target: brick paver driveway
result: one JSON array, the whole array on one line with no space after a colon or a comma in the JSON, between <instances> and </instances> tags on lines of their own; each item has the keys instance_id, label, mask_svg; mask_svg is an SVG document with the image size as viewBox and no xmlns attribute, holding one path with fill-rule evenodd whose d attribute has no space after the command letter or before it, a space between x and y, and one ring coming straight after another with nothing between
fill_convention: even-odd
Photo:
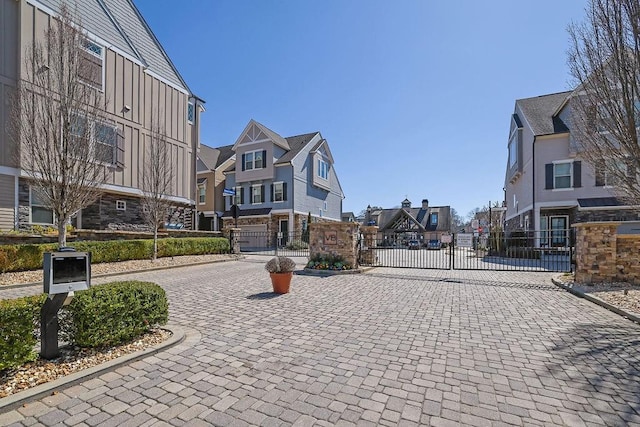
<instances>
[{"instance_id":1,"label":"brick paver driveway","mask_svg":"<svg viewBox=\"0 0 640 427\"><path fill-rule=\"evenodd\" d=\"M187 331L187 339L178 346L1 415L0 424L47 425L276 425L640 425L640 326L552 286L549 274L375 269L365 274L325 278L295 276L290 295L272 296L264 259L255 257L241 261L130 275L126 277L158 282L169 292L171 321Z\"/></svg>"}]
</instances>

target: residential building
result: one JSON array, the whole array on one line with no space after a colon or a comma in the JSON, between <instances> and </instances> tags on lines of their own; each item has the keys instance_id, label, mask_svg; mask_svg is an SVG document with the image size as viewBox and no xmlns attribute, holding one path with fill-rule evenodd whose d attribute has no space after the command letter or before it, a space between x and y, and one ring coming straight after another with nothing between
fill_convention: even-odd
<instances>
[{"instance_id":1,"label":"residential building","mask_svg":"<svg viewBox=\"0 0 640 427\"><path fill-rule=\"evenodd\" d=\"M352 212L343 212L342 215L342 221L345 222L356 222L356 218L354 213Z\"/></svg>"},{"instance_id":2,"label":"residential building","mask_svg":"<svg viewBox=\"0 0 640 427\"><path fill-rule=\"evenodd\" d=\"M236 225L244 231L275 233L281 233L285 236L306 231L309 214L313 222L326 221L341 221L342 203L344 196L335 168L333 158L327 140L318 132L288 137L283 137L254 120L250 120L232 147L235 157L235 163L225 171L226 179L226 188L234 191L235 195L226 197L226 210L224 217L224 230ZM238 208L238 215L235 219L230 208L235 204Z\"/></svg>"},{"instance_id":3,"label":"residential building","mask_svg":"<svg viewBox=\"0 0 640 427\"><path fill-rule=\"evenodd\" d=\"M511 117L508 144L508 157L504 184L506 212L505 217L505 230L532 232L536 246L547 247L567 245L570 227L576 223L591 221L622 220L637 220L638 214L634 207L626 206L614 195L613 188L602 171L581 159L578 143L571 135L571 103L572 91L564 92L517 100Z\"/></svg>"},{"instance_id":4,"label":"residential building","mask_svg":"<svg viewBox=\"0 0 640 427\"><path fill-rule=\"evenodd\" d=\"M174 205L168 221L191 228L196 187L195 178L196 153L199 143L200 113L204 111L203 101L193 94L134 4L132 0L80 0L69 3L72 15L80 22L88 40L84 48L102 77L90 82L104 93L107 122L99 124L102 132L94 138L101 138L100 143L111 147L113 154L110 176L100 199L77 214L73 221L78 228L103 229L131 229L144 228L140 201L145 150L152 133L152 117L164 127L170 149L173 174L171 194L167 195ZM20 149L9 136L7 128L12 88L25 78L24 59L34 40L42 40L54 17L58 16L63 2L59 0L0 0L0 165L0 229L28 229L34 224L53 224L53 213L40 203L31 188L30 178L13 154Z\"/></svg>"},{"instance_id":5,"label":"residential building","mask_svg":"<svg viewBox=\"0 0 640 427\"><path fill-rule=\"evenodd\" d=\"M197 186L196 209L198 213L198 229L218 231L222 230L222 219L225 209L225 178L224 171L234 164L235 158L232 145L214 148L205 145L201 145L198 155L197 172Z\"/></svg>"},{"instance_id":6,"label":"residential building","mask_svg":"<svg viewBox=\"0 0 640 427\"><path fill-rule=\"evenodd\" d=\"M430 240L442 240L442 234L450 234L451 224L451 206L429 206L429 200L423 199L420 207L413 207L411 201L405 198L401 203L401 208L367 208L364 225L373 225L378 226L378 244L383 245L405 244L408 240L417 240L424 244Z\"/></svg>"}]
</instances>

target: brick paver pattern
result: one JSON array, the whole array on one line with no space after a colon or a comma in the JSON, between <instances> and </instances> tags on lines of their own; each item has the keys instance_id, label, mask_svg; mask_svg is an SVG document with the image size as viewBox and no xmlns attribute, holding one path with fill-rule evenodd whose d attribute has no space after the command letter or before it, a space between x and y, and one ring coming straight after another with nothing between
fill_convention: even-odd
<instances>
[{"instance_id":1,"label":"brick paver pattern","mask_svg":"<svg viewBox=\"0 0 640 427\"><path fill-rule=\"evenodd\" d=\"M640 425L640 326L595 305L571 295L552 285L548 273L441 271L406 269L374 269L364 274L323 278L295 275L290 294L274 297L264 265L268 258L251 257L241 261L126 275L130 278L157 282L169 293L170 321L186 330L186 340L173 348L121 367L0 415L0 425L143 426L180 425L196 426L215 425L309 426L314 425L479 425L554 425L587 426ZM0 291L2 298L37 292L38 288Z\"/></svg>"}]
</instances>

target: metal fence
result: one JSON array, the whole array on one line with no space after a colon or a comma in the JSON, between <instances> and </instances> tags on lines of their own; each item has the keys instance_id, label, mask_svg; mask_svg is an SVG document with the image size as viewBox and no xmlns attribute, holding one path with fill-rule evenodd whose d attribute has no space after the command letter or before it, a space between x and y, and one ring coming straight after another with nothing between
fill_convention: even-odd
<instances>
[{"instance_id":1,"label":"metal fence","mask_svg":"<svg viewBox=\"0 0 640 427\"><path fill-rule=\"evenodd\" d=\"M563 272L572 271L574 240L574 230L560 230L481 234L463 233L450 235L451 242L433 241L425 241L418 239L393 239L388 236L382 237L375 242L375 258L361 256L361 263L368 261L369 265L405 268L477 270L516 271L542 271ZM369 251L373 248L363 246L361 241L361 254Z\"/></svg>"},{"instance_id":2,"label":"metal fence","mask_svg":"<svg viewBox=\"0 0 640 427\"><path fill-rule=\"evenodd\" d=\"M309 256L308 236L306 233L294 232L283 233L261 232L254 232L240 231L238 240L241 252L260 255L275 256L285 256L300 257Z\"/></svg>"}]
</instances>

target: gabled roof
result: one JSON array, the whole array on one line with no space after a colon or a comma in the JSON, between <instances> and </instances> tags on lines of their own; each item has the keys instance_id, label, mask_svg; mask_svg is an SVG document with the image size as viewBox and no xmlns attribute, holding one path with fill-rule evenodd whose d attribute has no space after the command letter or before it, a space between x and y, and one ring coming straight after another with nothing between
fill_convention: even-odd
<instances>
[{"instance_id":1,"label":"gabled roof","mask_svg":"<svg viewBox=\"0 0 640 427\"><path fill-rule=\"evenodd\" d=\"M559 117L554 115L558 109L572 92L566 91L564 92L517 100L516 104L522 112L525 120L529 125L533 133L537 136L568 132L568 128Z\"/></svg>"},{"instance_id":2,"label":"gabled roof","mask_svg":"<svg viewBox=\"0 0 640 427\"><path fill-rule=\"evenodd\" d=\"M412 208L400 208L384 209L372 211L371 216L375 219L378 226L381 231L389 228L398 217L402 215L408 216L415 222L420 225L420 228L426 231L448 231L448 226L450 222L450 206L435 206L424 208L420 207ZM431 213L438 213L438 224L431 224Z\"/></svg>"},{"instance_id":3,"label":"gabled roof","mask_svg":"<svg viewBox=\"0 0 640 427\"><path fill-rule=\"evenodd\" d=\"M252 118L245 127L236 141L233 145L233 149L236 150L237 148L248 135L250 140L254 140L254 135L249 135L250 133L254 133L259 134L267 138L277 145L286 150L291 149L285 138L258 122L253 119Z\"/></svg>"},{"instance_id":4,"label":"gabled roof","mask_svg":"<svg viewBox=\"0 0 640 427\"><path fill-rule=\"evenodd\" d=\"M334 160L326 139L321 139L312 149L310 153L314 154L322 149L320 148L324 148L329 159L330 163L334 163Z\"/></svg>"},{"instance_id":5,"label":"gabled roof","mask_svg":"<svg viewBox=\"0 0 640 427\"><path fill-rule=\"evenodd\" d=\"M198 158L202 163L207 170L215 170L227 160L232 157L234 153L231 145L215 148L210 147L205 145L201 145L200 150L198 154Z\"/></svg>"},{"instance_id":6,"label":"gabled roof","mask_svg":"<svg viewBox=\"0 0 640 427\"><path fill-rule=\"evenodd\" d=\"M102 39L110 45L141 62L147 69L168 82L190 93L190 90L137 8L131 0L82 0L75 9L74 2L68 2L71 14L77 14L85 30L91 34ZM63 0L39 0L40 4L53 11L59 13Z\"/></svg>"},{"instance_id":7,"label":"gabled roof","mask_svg":"<svg viewBox=\"0 0 640 427\"><path fill-rule=\"evenodd\" d=\"M287 143L289 144L290 150L278 159L274 164L284 164L292 161L295 156L309 143L318 132L311 133L289 137L286 138Z\"/></svg>"}]
</instances>

